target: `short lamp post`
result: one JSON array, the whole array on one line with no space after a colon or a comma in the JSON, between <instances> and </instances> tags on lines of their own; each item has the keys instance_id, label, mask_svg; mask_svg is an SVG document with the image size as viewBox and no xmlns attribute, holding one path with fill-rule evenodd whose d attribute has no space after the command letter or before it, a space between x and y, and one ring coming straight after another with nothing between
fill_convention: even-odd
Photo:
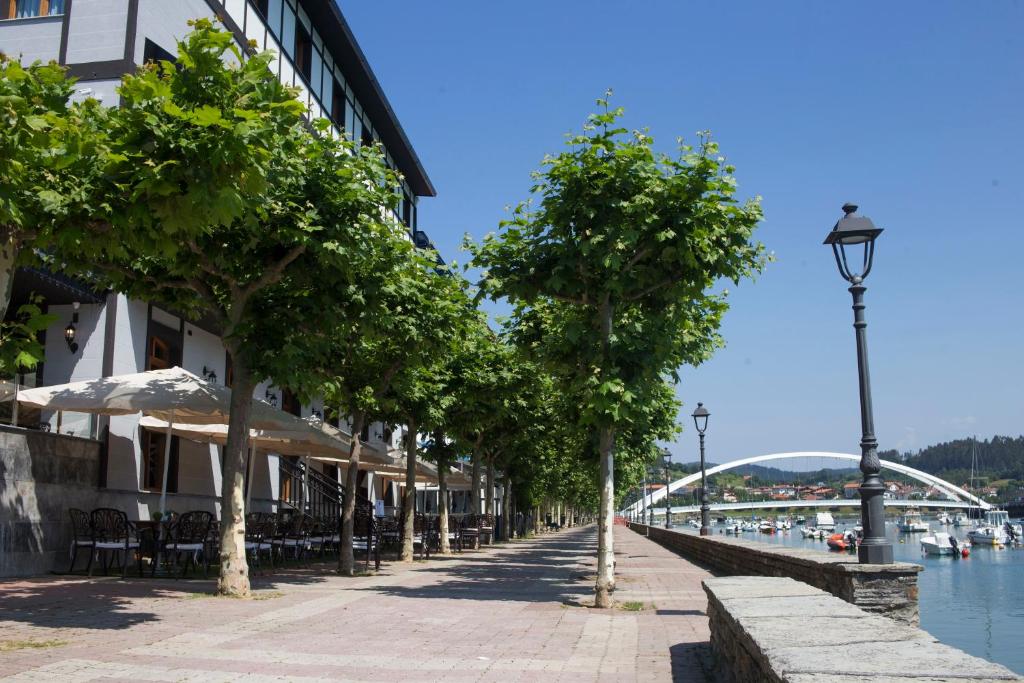
<instances>
[{"instance_id":1,"label":"short lamp post","mask_svg":"<svg viewBox=\"0 0 1024 683\"><path fill-rule=\"evenodd\" d=\"M889 564L893 562L893 548L885 533L884 506L884 484L880 476L880 465L873 423L873 414L867 351L864 294L866 288L862 284L872 268L875 240L882 231L869 218L857 215L857 206L849 203L842 207L844 214L823 242L831 245L841 276L851 284L848 290L852 293L859 378L860 407L862 428L860 469L864 475L860 490L863 538L858 548L858 562L866 564ZM846 249L855 250L859 247L864 248L860 265L854 258L854 268L850 268Z\"/></svg>"},{"instance_id":2,"label":"short lamp post","mask_svg":"<svg viewBox=\"0 0 1024 683\"><path fill-rule=\"evenodd\" d=\"M700 506L701 520L700 535L705 536L709 534L709 508L707 492L705 457L705 434L710 414L700 401L692 415L699 437L701 480L701 487Z\"/></svg>"},{"instance_id":3,"label":"short lamp post","mask_svg":"<svg viewBox=\"0 0 1024 683\"><path fill-rule=\"evenodd\" d=\"M670 470L671 458L671 452L667 449L663 449L662 453L665 466L666 498L665 512L666 516L665 525L666 529L672 529L671 514L670 492L671 474Z\"/></svg>"}]
</instances>

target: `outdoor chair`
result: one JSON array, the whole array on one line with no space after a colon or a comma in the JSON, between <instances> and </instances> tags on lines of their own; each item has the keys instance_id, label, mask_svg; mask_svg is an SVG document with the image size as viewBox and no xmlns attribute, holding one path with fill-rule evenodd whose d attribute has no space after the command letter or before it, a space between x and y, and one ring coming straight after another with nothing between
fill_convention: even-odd
<instances>
[{"instance_id":1,"label":"outdoor chair","mask_svg":"<svg viewBox=\"0 0 1024 683\"><path fill-rule=\"evenodd\" d=\"M495 519L493 514L485 514L480 516L479 520L479 531L482 543L485 536L487 545L492 545L494 541Z\"/></svg>"},{"instance_id":2,"label":"outdoor chair","mask_svg":"<svg viewBox=\"0 0 1024 683\"><path fill-rule=\"evenodd\" d=\"M340 543L340 519L331 517L313 519L308 540L311 553L317 553L322 559L327 552L337 547Z\"/></svg>"},{"instance_id":3,"label":"outdoor chair","mask_svg":"<svg viewBox=\"0 0 1024 683\"><path fill-rule=\"evenodd\" d=\"M369 570L370 557L373 556L376 570L380 568L381 534L376 520L369 510L357 506L354 513L353 526L353 551L365 551L365 557L366 569Z\"/></svg>"},{"instance_id":4,"label":"outdoor chair","mask_svg":"<svg viewBox=\"0 0 1024 683\"><path fill-rule=\"evenodd\" d=\"M460 533L462 547L468 540L472 543L471 547L475 549L479 547L481 532L481 515L470 514L463 517Z\"/></svg>"},{"instance_id":5,"label":"outdoor chair","mask_svg":"<svg viewBox=\"0 0 1024 683\"><path fill-rule=\"evenodd\" d=\"M92 511L90 518L92 531L94 552L90 556L90 560L87 570L92 577L92 557L104 553L103 561L104 575L108 572L111 554L120 554L121 560L122 578L126 577L127 566L130 553L136 553L137 557L139 574L142 574L142 560L141 553L136 552L139 548L135 527L129 521L123 511L111 508L97 508Z\"/></svg>"},{"instance_id":6,"label":"outdoor chair","mask_svg":"<svg viewBox=\"0 0 1024 683\"><path fill-rule=\"evenodd\" d=\"M69 508L68 512L71 519L72 531L72 538L70 546L70 563L68 572L72 574L76 561L79 548L87 548L91 558L95 551L95 543L92 533L90 514L83 510L75 508Z\"/></svg>"},{"instance_id":7,"label":"outdoor chair","mask_svg":"<svg viewBox=\"0 0 1024 683\"><path fill-rule=\"evenodd\" d=\"M203 559L204 578L207 578L210 561L210 554L208 546L210 527L214 516L208 511L191 511L181 515L169 530L169 538L164 547L164 551L172 558L172 563L175 567L181 555L185 554L186 560L182 567L181 578L185 577L190 565L197 565L200 555Z\"/></svg>"},{"instance_id":8,"label":"outdoor chair","mask_svg":"<svg viewBox=\"0 0 1024 683\"><path fill-rule=\"evenodd\" d=\"M450 549L461 551L460 518L457 516L449 513L448 518L448 529L447 534ZM434 519L434 530L437 550L440 552L441 546L441 541L440 514Z\"/></svg>"},{"instance_id":9,"label":"outdoor chair","mask_svg":"<svg viewBox=\"0 0 1024 683\"><path fill-rule=\"evenodd\" d=\"M418 544L420 551L420 559L429 559L430 553L430 547L434 536L432 532L433 526L424 513L416 513L413 520L414 524L413 529L413 543L414 549Z\"/></svg>"},{"instance_id":10,"label":"outdoor chair","mask_svg":"<svg viewBox=\"0 0 1024 683\"><path fill-rule=\"evenodd\" d=\"M251 522L247 521L245 528L245 552L253 558L253 564L258 570L261 566L261 556L266 555L269 559L271 570L274 566L273 556L274 547L271 541L275 532L275 523L273 518L265 519L255 517Z\"/></svg>"},{"instance_id":11,"label":"outdoor chair","mask_svg":"<svg viewBox=\"0 0 1024 683\"><path fill-rule=\"evenodd\" d=\"M286 561L289 549L295 562L302 562L310 546L311 517L300 513L296 513L278 523L278 533L272 538L271 542L277 550L282 561Z\"/></svg>"}]
</instances>

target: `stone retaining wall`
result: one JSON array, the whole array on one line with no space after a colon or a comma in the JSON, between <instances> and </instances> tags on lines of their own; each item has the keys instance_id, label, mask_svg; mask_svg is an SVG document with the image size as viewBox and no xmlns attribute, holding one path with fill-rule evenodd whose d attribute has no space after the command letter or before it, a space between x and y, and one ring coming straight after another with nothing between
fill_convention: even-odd
<instances>
[{"instance_id":1,"label":"stone retaining wall","mask_svg":"<svg viewBox=\"0 0 1024 683\"><path fill-rule=\"evenodd\" d=\"M828 680L841 683L1002 681L1022 679L1006 668L966 654L957 649L940 643L925 631L878 616L872 615L823 591L788 578L762 577L709 578L702 583L707 596L711 647L715 657L718 677L726 683L815 683Z\"/></svg>"},{"instance_id":2,"label":"stone retaining wall","mask_svg":"<svg viewBox=\"0 0 1024 683\"><path fill-rule=\"evenodd\" d=\"M726 575L737 576L752 576L787 577L809 584L870 612L883 615L914 626L919 624L917 575L923 568L919 565L904 563L888 565L861 565L854 556L808 549L793 548L723 536L698 536L630 522L630 528L690 559Z\"/></svg>"}]
</instances>

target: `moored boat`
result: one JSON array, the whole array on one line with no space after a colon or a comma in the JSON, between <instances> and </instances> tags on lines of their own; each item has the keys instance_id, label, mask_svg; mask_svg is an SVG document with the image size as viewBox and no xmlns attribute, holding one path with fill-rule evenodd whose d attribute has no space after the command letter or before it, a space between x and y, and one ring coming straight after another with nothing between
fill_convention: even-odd
<instances>
[{"instance_id":1,"label":"moored boat","mask_svg":"<svg viewBox=\"0 0 1024 683\"><path fill-rule=\"evenodd\" d=\"M826 542L829 548L833 550L845 551L855 549L857 545L857 541L856 534L849 530L842 533L836 533L829 536Z\"/></svg>"},{"instance_id":2,"label":"moored boat","mask_svg":"<svg viewBox=\"0 0 1024 683\"><path fill-rule=\"evenodd\" d=\"M958 513L953 516L952 522L953 526L958 527L966 527L970 525L970 521L967 515L963 513Z\"/></svg>"},{"instance_id":3,"label":"moored boat","mask_svg":"<svg viewBox=\"0 0 1024 683\"><path fill-rule=\"evenodd\" d=\"M817 512L815 518L815 522L814 526L819 529L830 531L834 530L835 526L835 522L833 516L828 512Z\"/></svg>"},{"instance_id":4,"label":"moored boat","mask_svg":"<svg viewBox=\"0 0 1024 683\"><path fill-rule=\"evenodd\" d=\"M933 535L923 537L920 542L922 550L927 554L940 556L945 555L959 555L959 544L954 537L945 532L937 532Z\"/></svg>"},{"instance_id":5,"label":"moored boat","mask_svg":"<svg viewBox=\"0 0 1024 683\"><path fill-rule=\"evenodd\" d=\"M897 525L900 532L907 533L927 532L930 530L928 524L922 519L920 511L914 508L908 508L900 518Z\"/></svg>"},{"instance_id":6,"label":"moored boat","mask_svg":"<svg viewBox=\"0 0 1024 683\"><path fill-rule=\"evenodd\" d=\"M806 519L804 515L800 515L796 516L795 521L797 525L803 525L806 523Z\"/></svg>"},{"instance_id":7,"label":"moored boat","mask_svg":"<svg viewBox=\"0 0 1024 683\"><path fill-rule=\"evenodd\" d=\"M986 511L984 522L976 528L969 531L968 536L972 544L979 545L1001 546L1007 544L1011 539L1011 535L1008 531L1008 526L1012 531L1012 527L1009 523L1009 516L1007 510L991 509Z\"/></svg>"}]
</instances>

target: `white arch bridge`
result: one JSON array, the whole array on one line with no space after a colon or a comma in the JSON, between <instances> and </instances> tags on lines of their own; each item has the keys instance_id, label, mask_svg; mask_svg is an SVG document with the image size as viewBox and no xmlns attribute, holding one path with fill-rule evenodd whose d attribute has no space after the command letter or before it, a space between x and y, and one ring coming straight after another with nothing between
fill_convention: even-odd
<instances>
[{"instance_id":1,"label":"white arch bridge","mask_svg":"<svg viewBox=\"0 0 1024 683\"><path fill-rule=\"evenodd\" d=\"M881 468L901 473L937 489L947 497L947 501L908 501L886 500L885 505L912 505L924 507L968 507L977 506L988 510L990 504L961 488L943 479L899 463L881 460ZM842 453L809 451L769 454L740 459L706 469L707 476L753 464L793 458L826 458L859 462L862 456ZM786 501L772 501L733 503L717 503L710 506L712 510L730 510L777 507L833 507L845 505L859 505L859 499L846 500ZM658 510L655 504L666 497L666 490L662 488L647 495L620 511L624 516L637 515L648 507L655 506L654 511ZM669 483L668 491L672 492L701 480L700 471ZM673 513L695 511L699 506L679 506L673 508Z\"/></svg>"}]
</instances>

